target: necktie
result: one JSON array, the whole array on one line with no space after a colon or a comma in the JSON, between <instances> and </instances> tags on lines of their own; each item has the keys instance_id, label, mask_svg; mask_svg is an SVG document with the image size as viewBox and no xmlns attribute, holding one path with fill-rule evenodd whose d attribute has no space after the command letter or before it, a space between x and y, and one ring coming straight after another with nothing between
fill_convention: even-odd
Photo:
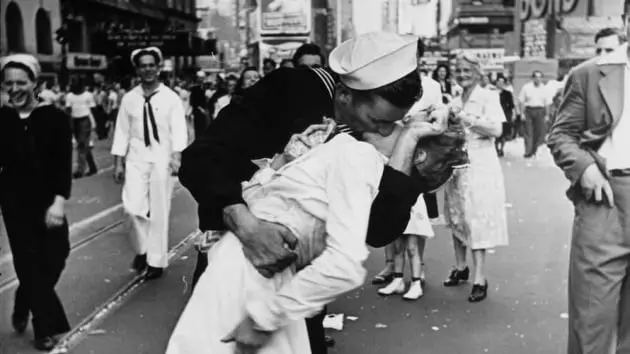
<instances>
[{"instance_id":1,"label":"necktie","mask_svg":"<svg viewBox=\"0 0 630 354\"><path fill-rule=\"evenodd\" d=\"M159 143L159 139L157 127L154 115L152 106L150 101L153 96L158 92L155 91L149 95L144 97L145 99L143 110L144 135L145 146L150 147L151 143L149 132L149 119L152 126L152 130L154 138Z\"/></svg>"}]
</instances>

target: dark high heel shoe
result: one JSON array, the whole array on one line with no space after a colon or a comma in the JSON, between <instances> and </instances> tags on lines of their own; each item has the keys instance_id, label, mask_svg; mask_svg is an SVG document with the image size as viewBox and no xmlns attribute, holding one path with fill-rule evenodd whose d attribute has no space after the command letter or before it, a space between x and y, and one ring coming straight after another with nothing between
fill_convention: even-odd
<instances>
[{"instance_id":1,"label":"dark high heel shoe","mask_svg":"<svg viewBox=\"0 0 630 354\"><path fill-rule=\"evenodd\" d=\"M28 321L29 317L28 314L25 316L19 316L14 313L12 316L12 325L15 331L19 334L24 334L28 325Z\"/></svg>"},{"instance_id":2,"label":"dark high heel shoe","mask_svg":"<svg viewBox=\"0 0 630 354\"><path fill-rule=\"evenodd\" d=\"M487 297L488 285L488 281L486 280L484 285L478 284L473 284L473 287L470 295L468 299L469 302L474 303L482 301Z\"/></svg>"},{"instance_id":3,"label":"dark high heel shoe","mask_svg":"<svg viewBox=\"0 0 630 354\"><path fill-rule=\"evenodd\" d=\"M53 349L57 345L58 341L58 340L51 336L45 336L43 337L36 337L34 343L35 348L41 351L49 351Z\"/></svg>"},{"instance_id":4,"label":"dark high heel shoe","mask_svg":"<svg viewBox=\"0 0 630 354\"><path fill-rule=\"evenodd\" d=\"M147 271L145 275L145 279L148 280L153 280L162 277L163 273L163 268L159 268L150 266L148 266Z\"/></svg>"},{"instance_id":5,"label":"dark high heel shoe","mask_svg":"<svg viewBox=\"0 0 630 354\"><path fill-rule=\"evenodd\" d=\"M140 274L146 270L147 266L147 258L146 254L142 254L144 255L136 255L132 264L133 269L139 274Z\"/></svg>"},{"instance_id":6,"label":"dark high heel shoe","mask_svg":"<svg viewBox=\"0 0 630 354\"><path fill-rule=\"evenodd\" d=\"M467 267L462 270L454 269L453 269L449 275L449 276L446 281L444 281L443 285L447 287L452 287L457 286L464 282L468 281L470 271L468 267Z\"/></svg>"}]
</instances>

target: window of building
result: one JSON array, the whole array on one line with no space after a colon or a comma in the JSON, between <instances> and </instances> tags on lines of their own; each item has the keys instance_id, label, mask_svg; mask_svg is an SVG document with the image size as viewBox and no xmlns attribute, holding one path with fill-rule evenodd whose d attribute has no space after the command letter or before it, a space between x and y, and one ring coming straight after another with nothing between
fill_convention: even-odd
<instances>
[{"instance_id":1,"label":"window of building","mask_svg":"<svg viewBox=\"0 0 630 354\"><path fill-rule=\"evenodd\" d=\"M5 15L5 31L7 38L7 48L9 52L25 52L24 34L23 21L20 8L16 2L11 2L7 7Z\"/></svg>"},{"instance_id":2,"label":"window of building","mask_svg":"<svg viewBox=\"0 0 630 354\"><path fill-rule=\"evenodd\" d=\"M53 54L52 31L50 19L47 11L41 8L37 11L35 24L36 36L37 52L43 54Z\"/></svg>"}]
</instances>

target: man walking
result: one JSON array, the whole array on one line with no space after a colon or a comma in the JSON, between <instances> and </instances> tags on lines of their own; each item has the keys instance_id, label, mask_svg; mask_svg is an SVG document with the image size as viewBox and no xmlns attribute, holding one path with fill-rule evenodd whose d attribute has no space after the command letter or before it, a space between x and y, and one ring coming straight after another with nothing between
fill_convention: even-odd
<instances>
[{"instance_id":1,"label":"man walking","mask_svg":"<svg viewBox=\"0 0 630 354\"><path fill-rule=\"evenodd\" d=\"M525 132L524 136L525 150L524 158L530 158L535 156L539 146L543 144L547 131L546 122L548 115L548 109L550 104L549 91L543 83L543 76L542 72L537 70L532 73L532 81L525 84L521 90L519 97L520 106L520 110L524 115Z\"/></svg>"},{"instance_id":2,"label":"man walking","mask_svg":"<svg viewBox=\"0 0 630 354\"><path fill-rule=\"evenodd\" d=\"M607 55L594 58L572 70L567 81L557 117L549 137L549 146L557 164L564 172L572 184L567 194L575 206L575 214L569 270L569 331L568 354L630 354L630 153L630 102L628 93L630 88L630 53L626 44Z\"/></svg>"},{"instance_id":3,"label":"man walking","mask_svg":"<svg viewBox=\"0 0 630 354\"><path fill-rule=\"evenodd\" d=\"M114 178L119 183L124 182L122 201L126 212L130 214L135 233L132 239L137 255L134 260L133 266L139 274L147 268L146 279L160 278L167 263L168 227L172 186L172 176L177 175L181 159L181 153L187 145L187 127L182 102L176 93L161 83L158 79L162 57L161 51L153 46L132 52L131 59L142 82L124 96L119 110L112 149L112 153L115 157L115 167Z\"/></svg>"}]
</instances>

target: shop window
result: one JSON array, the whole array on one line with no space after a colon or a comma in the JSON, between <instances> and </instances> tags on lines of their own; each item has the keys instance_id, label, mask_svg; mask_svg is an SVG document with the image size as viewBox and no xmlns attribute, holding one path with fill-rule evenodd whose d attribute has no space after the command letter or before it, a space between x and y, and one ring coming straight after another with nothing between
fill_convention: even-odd
<instances>
[{"instance_id":1,"label":"shop window","mask_svg":"<svg viewBox=\"0 0 630 354\"><path fill-rule=\"evenodd\" d=\"M17 3L12 1L7 7L5 15L5 31L7 38L7 48L9 52L25 52L24 34L23 21L21 11Z\"/></svg>"},{"instance_id":2,"label":"shop window","mask_svg":"<svg viewBox=\"0 0 630 354\"><path fill-rule=\"evenodd\" d=\"M46 10L41 8L37 11L35 24L36 36L37 52L41 54L53 54L52 31L50 19L48 14Z\"/></svg>"}]
</instances>

